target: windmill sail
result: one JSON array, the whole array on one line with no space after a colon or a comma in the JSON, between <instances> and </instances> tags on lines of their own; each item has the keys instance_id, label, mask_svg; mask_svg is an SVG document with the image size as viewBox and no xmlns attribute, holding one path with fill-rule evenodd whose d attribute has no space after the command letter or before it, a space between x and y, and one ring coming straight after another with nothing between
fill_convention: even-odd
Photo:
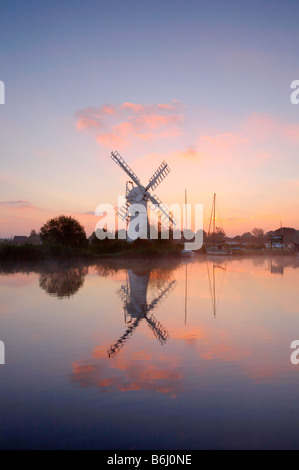
<instances>
[{"instance_id":1,"label":"windmill sail","mask_svg":"<svg viewBox=\"0 0 299 470\"><path fill-rule=\"evenodd\" d=\"M135 183L137 186L141 187L140 179L137 176L130 167L125 161L119 154L117 151L113 151L115 152L111 152L110 158L111 156L112 160L116 162L127 174Z\"/></svg>"},{"instance_id":2,"label":"windmill sail","mask_svg":"<svg viewBox=\"0 0 299 470\"><path fill-rule=\"evenodd\" d=\"M161 219L163 222L172 226L177 224L177 220L169 210L167 206L160 200L160 198L155 195L149 195L148 198L149 199L151 203L150 208L153 212L157 214L161 213Z\"/></svg>"},{"instance_id":3,"label":"windmill sail","mask_svg":"<svg viewBox=\"0 0 299 470\"><path fill-rule=\"evenodd\" d=\"M117 215L120 216L123 221L129 222L131 217L129 211L130 205L131 207L131 202L128 200L126 200L125 204L117 211Z\"/></svg>"},{"instance_id":4,"label":"windmill sail","mask_svg":"<svg viewBox=\"0 0 299 470\"><path fill-rule=\"evenodd\" d=\"M169 167L165 161L164 160L157 170L150 179L148 184L145 190L146 192L149 188L150 189L154 190L164 179L170 172L170 168Z\"/></svg>"}]
</instances>

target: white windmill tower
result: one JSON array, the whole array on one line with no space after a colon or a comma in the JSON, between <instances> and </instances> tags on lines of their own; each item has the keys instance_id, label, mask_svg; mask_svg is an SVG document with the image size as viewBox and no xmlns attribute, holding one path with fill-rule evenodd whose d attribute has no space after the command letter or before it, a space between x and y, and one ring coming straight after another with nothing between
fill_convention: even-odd
<instances>
[{"instance_id":1,"label":"white windmill tower","mask_svg":"<svg viewBox=\"0 0 299 470\"><path fill-rule=\"evenodd\" d=\"M151 193L162 181L170 171L170 168L164 160L150 179L147 185L143 186L137 176L117 151L112 151L110 156L125 172L130 178L131 189L129 189L128 181L126 185L126 203L118 210L117 215L119 216L128 223L134 219L139 214L134 214L130 213L130 206L133 204L141 204L144 208L147 237L149 225L147 214L147 206L150 202L149 208L160 217L161 221L164 222L170 229L178 223L167 207L156 195Z\"/></svg>"}]
</instances>

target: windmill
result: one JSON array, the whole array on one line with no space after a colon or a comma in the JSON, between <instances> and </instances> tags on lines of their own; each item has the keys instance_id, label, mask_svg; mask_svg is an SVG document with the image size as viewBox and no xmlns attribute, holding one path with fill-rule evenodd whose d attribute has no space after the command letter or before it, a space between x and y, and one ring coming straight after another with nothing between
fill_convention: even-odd
<instances>
[{"instance_id":1,"label":"windmill","mask_svg":"<svg viewBox=\"0 0 299 470\"><path fill-rule=\"evenodd\" d=\"M152 312L174 287L175 280L163 282L152 300L147 302L147 292L150 274L150 268L141 273L135 272L130 268L128 271L128 282L119 289L118 293L122 300L125 314L125 322L127 329L125 332L107 351L110 358L115 356L124 345L127 340L135 330L143 319L145 320L159 342L163 344L168 340L168 333L164 326L156 319Z\"/></svg>"},{"instance_id":2,"label":"windmill","mask_svg":"<svg viewBox=\"0 0 299 470\"><path fill-rule=\"evenodd\" d=\"M151 193L165 178L169 174L170 168L164 160L145 186L141 184L140 180L130 167L120 155L117 151L112 151L110 156L114 162L118 164L129 177L130 181L126 185L125 204L118 210L117 215L121 217L122 220L128 223L132 221L139 214L133 214L130 210L131 204L141 204L144 208L144 212L146 215L146 231L147 235L149 226L147 212L148 204L149 202L149 207L171 230L177 223L177 221L164 203L156 195Z\"/></svg>"}]
</instances>

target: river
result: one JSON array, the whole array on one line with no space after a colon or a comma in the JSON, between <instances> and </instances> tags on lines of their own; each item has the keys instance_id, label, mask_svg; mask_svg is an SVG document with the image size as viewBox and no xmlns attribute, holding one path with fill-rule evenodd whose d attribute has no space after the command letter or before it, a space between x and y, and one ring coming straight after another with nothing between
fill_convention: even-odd
<instances>
[{"instance_id":1,"label":"river","mask_svg":"<svg viewBox=\"0 0 299 470\"><path fill-rule=\"evenodd\" d=\"M5 344L5 364L0 364L0 447L4 449L163 449L298 449L299 401L299 364L291 363L291 343L299 337L299 257L255 257L234 259L202 258L187 260L111 260L101 264L86 266L77 263L5 266L0 271L1 308L0 319L0 340Z\"/></svg>"}]
</instances>

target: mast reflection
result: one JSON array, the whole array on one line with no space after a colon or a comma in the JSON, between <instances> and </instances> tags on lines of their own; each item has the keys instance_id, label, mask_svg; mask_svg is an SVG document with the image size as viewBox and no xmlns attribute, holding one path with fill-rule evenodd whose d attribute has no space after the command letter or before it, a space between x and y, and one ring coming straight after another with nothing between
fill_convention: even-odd
<instances>
[{"instance_id":1,"label":"mast reflection","mask_svg":"<svg viewBox=\"0 0 299 470\"><path fill-rule=\"evenodd\" d=\"M213 314L214 318L216 318L217 310L219 303L221 293L224 280L224 276L223 275L222 282L217 296L216 285L216 271L217 269L222 270L225 274L226 268L226 262L223 267L221 264L215 263L213 261L212 265L211 274L210 273L209 264L207 264L207 267L209 283L210 292L212 303Z\"/></svg>"},{"instance_id":2,"label":"mast reflection","mask_svg":"<svg viewBox=\"0 0 299 470\"><path fill-rule=\"evenodd\" d=\"M151 272L150 268L146 269L127 269L127 282L119 289L118 294L123 302L125 324L127 328L125 332L108 350L108 357L113 357L119 352L126 342L136 329L142 320L145 320L147 324L152 331L154 335L161 344L165 343L169 336L168 332L164 326L159 322L153 314L153 312L160 302L165 299L174 286L176 282L175 280L170 280L161 276L156 279L154 291L154 297L150 300L147 299L147 294Z\"/></svg>"}]
</instances>

